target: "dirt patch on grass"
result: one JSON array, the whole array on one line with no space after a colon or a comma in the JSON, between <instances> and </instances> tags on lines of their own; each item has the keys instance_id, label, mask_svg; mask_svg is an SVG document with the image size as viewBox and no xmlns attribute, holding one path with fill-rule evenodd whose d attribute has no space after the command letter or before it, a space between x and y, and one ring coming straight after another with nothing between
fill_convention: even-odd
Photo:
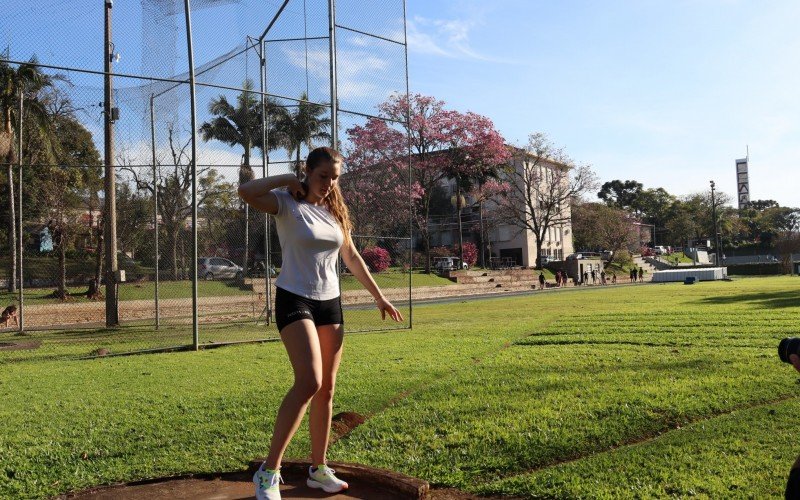
<instances>
[{"instance_id":1,"label":"dirt patch on grass","mask_svg":"<svg viewBox=\"0 0 800 500\"><path fill-rule=\"evenodd\" d=\"M34 340L30 341L8 342L0 342L0 351L22 350L27 349L35 349L39 348L41 344L41 340Z\"/></svg>"},{"instance_id":2,"label":"dirt patch on grass","mask_svg":"<svg viewBox=\"0 0 800 500\"><path fill-rule=\"evenodd\" d=\"M354 412L342 412L332 417L331 429L336 440L349 433L358 426L362 424L366 421L366 417Z\"/></svg>"}]
</instances>

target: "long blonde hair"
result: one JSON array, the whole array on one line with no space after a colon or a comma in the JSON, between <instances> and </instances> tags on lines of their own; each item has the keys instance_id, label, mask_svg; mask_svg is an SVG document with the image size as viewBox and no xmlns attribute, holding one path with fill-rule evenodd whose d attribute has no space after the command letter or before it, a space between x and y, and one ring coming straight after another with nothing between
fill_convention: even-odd
<instances>
[{"instance_id":1,"label":"long blonde hair","mask_svg":"<svg viewBox=\"0 0 800 500\"><path fill-rule=\"evenodd\" d=\"M340 225L343 232L346 244L352 244L351 234L352 228L352 223L350 219L349 211L344 201L344 199L337 182L331 189L323 201L327 209ZM341 154L333 148L325 147L318 147L310 152L306 161L306 168L307 174L314 170L317 166L324 162L329 162L340 167L340 170L343 163L343 158Z\"/></svg>"}]
</instances>

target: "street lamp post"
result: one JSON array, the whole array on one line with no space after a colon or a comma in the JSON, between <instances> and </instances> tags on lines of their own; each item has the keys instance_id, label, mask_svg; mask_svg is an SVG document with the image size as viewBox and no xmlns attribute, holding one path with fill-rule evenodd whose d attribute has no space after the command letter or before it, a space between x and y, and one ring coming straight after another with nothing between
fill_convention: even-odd
<instances>
[{"instance_id":1,"label":"street lamp post","mask_svg":"<svg viewBox=\"0 0 800 500\"><path fill-rule=\"evenodd\" d=\"M715 264L720 267L721 263L720 241L717 220L716 212L715 195L715 183L712 179L710 182L711 191L712 211L713 227L714 233L715 255Z\"/></svg>"}]
</instances>

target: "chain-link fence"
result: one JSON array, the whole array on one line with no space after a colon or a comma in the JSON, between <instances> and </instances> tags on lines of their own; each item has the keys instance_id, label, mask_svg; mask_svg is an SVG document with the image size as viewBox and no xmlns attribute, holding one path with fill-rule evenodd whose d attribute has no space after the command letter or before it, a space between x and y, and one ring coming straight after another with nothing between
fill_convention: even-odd
<instances>
[{"instance_id":1,"label":"chain-link fence","mask_svg":"<svg viewBox=\"0 0 800 500\"><path fill-rule=\"evenodd\" d=\"M354 221L354 240L382 289L404 313L405 322L393 325L381 322L370 296L342 265L341 284L348 332L411 327L411 274L410 183L407 166L350 160L356 149L352 135L377 121L404 132L404 122L385 118L379 106L393 95L407 95L405 8L403 0L377 3L364 0L142 0L134 2L48 0L34 3L0 1L0 55L2 128L0 132L0 221L0 305L17 307L0 326L0 361L44 357L78 357L258 340L278 335L272 321L275 277L281 272L280 248L273 221L243 204L236 193L239 184L253 178L298 171L310 148L333 144L347 156L341 184ZM116 262L125 277L109 275L110 223L105 182L108 167L115 175ZM116 311L120 328L107 329L109 307ZM111 143L104 142L106 125L110 127Z\"/></svg>"}]
</instances>

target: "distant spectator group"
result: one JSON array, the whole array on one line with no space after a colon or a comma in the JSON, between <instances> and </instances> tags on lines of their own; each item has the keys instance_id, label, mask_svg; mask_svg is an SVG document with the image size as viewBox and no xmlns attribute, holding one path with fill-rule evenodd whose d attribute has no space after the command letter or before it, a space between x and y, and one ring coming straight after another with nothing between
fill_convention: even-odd
<instances>
[{"instance_id":1,"label":"distant spectator group","mask_svg":"<svg viewBox=\"0 0 800 500\"><path fill-rule=\"evenodd\" d=\"M589 285L600 285L617 284L617 275L613 270L607 273L605 269L600 270L592 269L572 278L572 282L573 286ZM629 283L643 282L645 270L641 267L632 267L629 272ZM564 287L568 285L570 279L566 271L556 270L554 278L556 287ZM538 279L540 290L548 286L546 278L543 272L540 272Z\"/></svg>"}]
</instances>

